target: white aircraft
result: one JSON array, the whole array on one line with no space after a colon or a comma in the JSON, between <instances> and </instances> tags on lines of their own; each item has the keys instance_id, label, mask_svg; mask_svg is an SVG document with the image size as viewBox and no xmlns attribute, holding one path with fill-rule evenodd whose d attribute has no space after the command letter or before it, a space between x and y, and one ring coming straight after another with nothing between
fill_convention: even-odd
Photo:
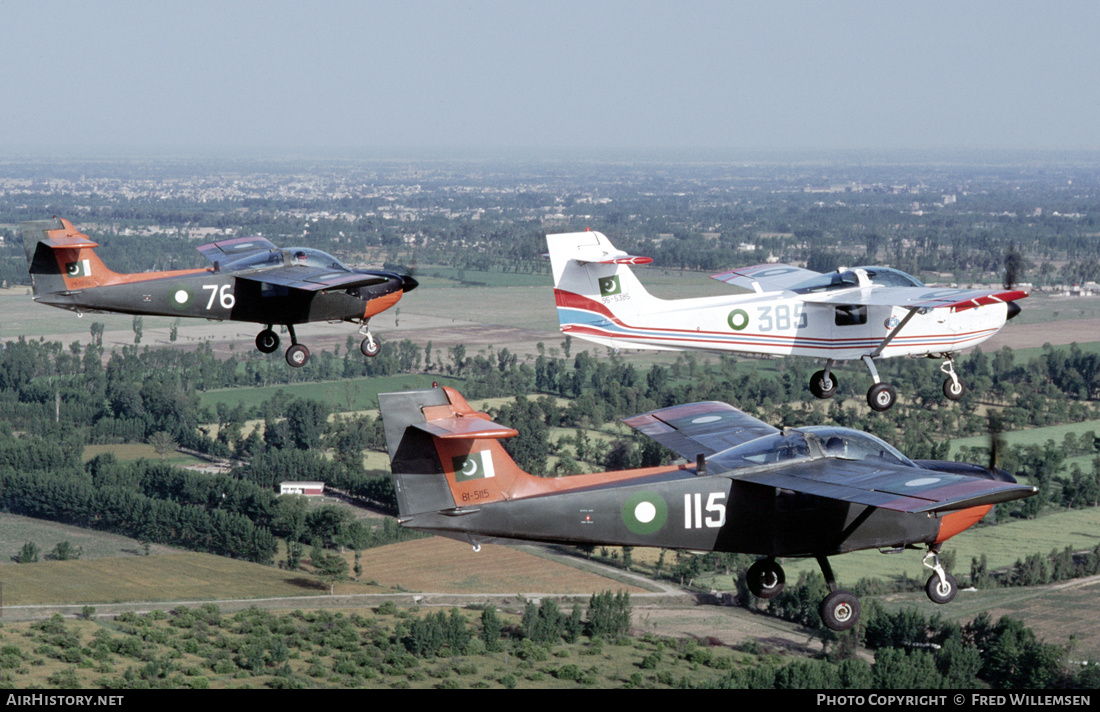
<instances>
[{"instance_id":1,"label":"white aircraft","mask_svg":"<svg viewBox=\"0 0 1100 712\"><path fill-rule=\"evenodd\" d=\"M874 360L899 356L942 358L941 370L948 376L943 385L944 396L955 401L966 391L953 368L955 353L986 341L1021 310L1015 302L1029 293L1015 288L972 290L929 287L904 272L884 267L843 268L825 274L784 264L766 264L737 269L711 276L746 291L728 296L666 300L650 295L635 276L629 266L652 263L652 258L630 255L615 248L602 232L590 231L547 235L555 287L555 296L561 332L614 348L720 351L825 358L825 367L811 377L809 388L818 399L832 397L838 383L832 369L836 361L863 360L874 381L866 396L872 409L883 412L895 404L896 388L880 380Z\"/></svg>"}]
</instances>

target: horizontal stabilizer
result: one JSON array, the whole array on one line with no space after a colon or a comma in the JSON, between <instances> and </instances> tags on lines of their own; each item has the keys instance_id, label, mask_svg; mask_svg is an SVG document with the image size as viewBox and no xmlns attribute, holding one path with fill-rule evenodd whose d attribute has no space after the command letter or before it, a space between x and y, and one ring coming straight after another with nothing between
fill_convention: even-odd
<instances>
[{"instance_id":1,"label":"horizontal stabilizer","mask_svg":"<svg viewBox=\"0 0 1100 712\"><path fill-rule=\"evenodd\" d=\"M75 228L72 223L64 219L54 218L49 220L28 221L20 223L20 231L28 261L33 259L37 243L41 243L52 249L67 249L94 248L99 245Z\"/></svg>"},{"instance_id":2,"label":"horizontal stabilizer","mask_svg":"<svg viewBox=\"0 0 1100 712\"><path fill-rule=\"evenodd\" d=\"M443 439L504 439L518 436L518 431L494 422L477 418L459 417L454 417L427 421L419 424L414 424L417 428L435 437Z\"/></svg>"}]
</instances>

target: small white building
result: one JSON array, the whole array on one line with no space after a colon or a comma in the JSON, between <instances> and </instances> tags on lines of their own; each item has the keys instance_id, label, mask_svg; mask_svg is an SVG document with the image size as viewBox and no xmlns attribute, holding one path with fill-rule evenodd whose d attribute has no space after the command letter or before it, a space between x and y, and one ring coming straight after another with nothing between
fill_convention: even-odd
<instances>
[{"instance_id":1,"label":"small white building","mask_svg":"<svg viewBox=\"0 0 1100 712\"><path fill-rule=\"evenodd\" d=\"M319 482L288 481L280 483L280 494L292 494L310 496L320 496L324 494L324 482Z\"/></svg>"}]
</instances>

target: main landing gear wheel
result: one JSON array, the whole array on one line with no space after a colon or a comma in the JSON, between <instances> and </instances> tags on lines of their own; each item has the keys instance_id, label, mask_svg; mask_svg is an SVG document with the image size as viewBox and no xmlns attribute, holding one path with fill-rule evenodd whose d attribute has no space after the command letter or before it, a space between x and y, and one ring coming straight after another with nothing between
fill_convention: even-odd
<instances>
[{"instance_id":1,"label":"main landing gear wheel","mask_svg":"<svg viewBox=\"0 0 1100 712\"><path fill-rule=\"evenodd\" d=\"M754 596L764 599L770 599L780 594L785 586L785 575L783 569L772 559L761 559L752 564L746 574L747 584L750 591Z\"/></svg>"},{"instance_id":2,"label":"main landing gear wheel","mask_svg":"<svg viewBox=\"0 0 1100 712\"><path fill-rule=\"evenodd\" d=\"M859 619L860 611L860 605L857 597L853 594L842 589L837 589L828 594L820 605L819 612L822 620L829 629L839 632L848 630L855 626Z\"/></svg>"},{"instance_id":3,"label":"main landing gear wheel","mask_svg":"<svg viewBox=\"0 0 1100 712\"><path fill-rule=\"evenodd\" d=\"M876 383L868 390L867 399L869 405L874 411L882 412L890 409L896 401L896 390L891 385L884 383Z\"/></svg>"},{"instance_id":4,"label":"main landing gear wheel","mask_svg":"<svg viewBox=\"0 0 1100 712\"><path fill-rule=\"evenodd\" d=\"M819 614L824 624L830 629L837 632L847 631L855 626L859 619L860 613L860 605L857 597L852 593L839 588L827 557L820 555L816 557L825 579L830 592L822 601L819 606Z\"/></svg>"},{"instance_id":5,"label":"main landing gear wheel","mask_svg":"<svg viewBox=\"0 0 1100 712\"><path fill-rule=\"evenodd\" d=\"M301 344L295 344L287 349L285 357L288 364L293 367L300 367L305 365L308 361L310 357L310 353L307 347Z\"/></svg>"},{"instance_id":6,"label":"main landing gear wheel","mask_svg":"<svg viewBox=\"0 0 1100 712\"><path fill-rule=\"evenodd\" d=\"M368 357L374 357L380 352L380 344L371 336L369 335L362 340L360 347L361 352Z\"/></svg>"},{"instance_id":7,"label":"main landing gear wheel","mask_svg":"<svg viewBox=\"0 0 1100 712\"><path fill-rule=\"evenodd\" d=\"M949 573L944 573L944 579L942 582L938 573L934 573L927 581L925 589L928 596L932 602L939 604L945 604L953 600L957 593L958 588L956 579Z\"/></svg>"},{"instance_id":8,"label":"main landing gear wheel","mask_svg":"<svg viewBox=\"0 0 1100 712\"><path fill-rule=\"evenodd\" d=\"M280 341L279 336L269 328L260 332L256 338L256 348L263 353L272 353L278 349Z\"/></svg>"},{"instance_id":9,"label":"main landing gear wheel","mask_svg":"<svg viewBox=\"0 0 1100 712\"><path fill-rule=\"evenodd\" d=\"M965 385L960 381L949 378L943 382L943 394L949 399L955 401L960 400L966 390Z\"/></svg>"},{"instance_id":10,"label":"main landing gear wheel","mask_svg":"<svg viewBox=\"0 0 1100 712\"><path fill-rule=\"evenodd\" d=\"M813 374L809 383L809 387L813 395L820 399L826 399L832 397L835 393L837 389L837 381L835 377L831 372L825 370L821 370Z\"/></svg>"}]
</instances>

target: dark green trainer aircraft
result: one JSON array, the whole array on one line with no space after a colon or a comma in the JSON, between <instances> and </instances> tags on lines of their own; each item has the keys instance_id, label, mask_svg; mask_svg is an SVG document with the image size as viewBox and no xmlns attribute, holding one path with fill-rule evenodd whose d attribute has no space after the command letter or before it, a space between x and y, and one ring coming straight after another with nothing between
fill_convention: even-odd
<instances>
[{"instance_id":1,"label":"dark green trainer aircraft","mask_svg":"<svg viewBox=\"0 0 1100 712\"><path fill-rule=\"evenodd\" d=\"M769 599L782 591L785 576L777 557L815 557L831 590L819 607L826 626L837 631L850 629L859 620L859 599L838 587L827 557L856 550L877 549L887 552L928 547L922 563L933 572L925 588L931 600L943 604L955 598L957 581L941 567L938 555L943 542L979 521L995 504L1032 496L1037 488L1019 484L1003 470L953 462L913 461L879 438L851 429L828 426L777 429L722 402L703 402L671 407L628 418L624 422L687 459L685 464L554 478L535 477L521 470L498 442L519 433L476 411L452 388L438 387L378 395L399 506L399 521L405 526L469 542L476 552L481 543L524 541L748 553L762 556L748 571L748 586L755 595Z\"/></svg>"},{"instance_id":2,"label":"dark green trainer aircraft","mask_svg":"<svg viewBox=\"0 0 1100 712\"><path fill-rule=\"evenodd\" d=\"M366 356L375 356L381 348L368 329L369 318L397 303L404 293L418 286L415 278L387 271L352 270L327 253L309 248L280 249L263 237L242 237L201 245L197 250L214 264L211 268L120 274L108 269L95 253L96 243L64 219L21 222L21 233L30 271L35 301L80 313L109 312L140 315L175 316L250 322L266 325L255 340L259 351L270 354L279 348L280 339L271 327L284 324L293 340L285 355L290 366L301 367L310 359L307 347L298 343L293 325L321 321L347 321L360 323L361 351Z\"/></svg>"}]
</instances>

